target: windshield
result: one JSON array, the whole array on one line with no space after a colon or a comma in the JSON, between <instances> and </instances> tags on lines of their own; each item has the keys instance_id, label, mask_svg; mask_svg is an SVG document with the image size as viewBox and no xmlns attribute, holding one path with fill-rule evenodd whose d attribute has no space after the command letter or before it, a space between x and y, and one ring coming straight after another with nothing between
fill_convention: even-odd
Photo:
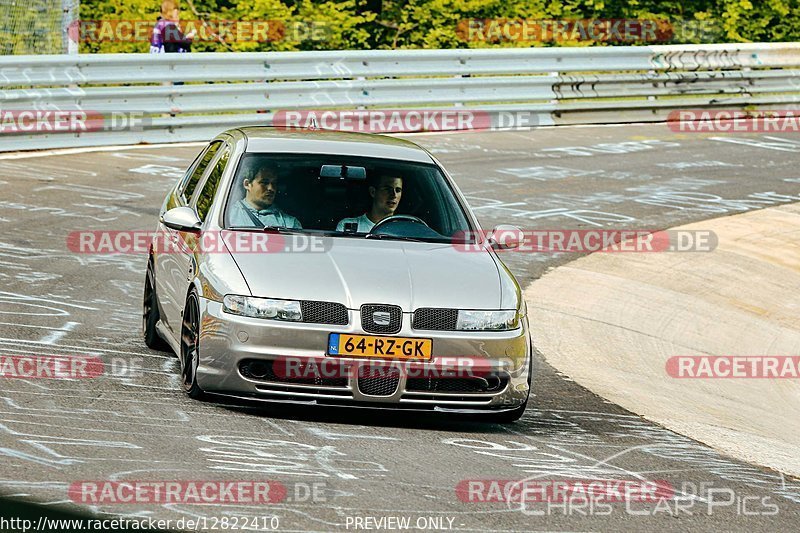
<instances>
[{"instance_id":1,"label":"windshield","mask_svg":"<svg viewBox=\"0 0 800 533\"><path fill-rule=\"evenodd\" d=\"M468 220L446 179L435 165L373 158L314 154L245 154L238 168L227 199L225 214L225 228L237 230L252 230L275 229L284 231L324 233L337 236L369 238L393 238L431 242L451 242L456 235L460 240L471 232Z\"/></svg>"}]
</instances>

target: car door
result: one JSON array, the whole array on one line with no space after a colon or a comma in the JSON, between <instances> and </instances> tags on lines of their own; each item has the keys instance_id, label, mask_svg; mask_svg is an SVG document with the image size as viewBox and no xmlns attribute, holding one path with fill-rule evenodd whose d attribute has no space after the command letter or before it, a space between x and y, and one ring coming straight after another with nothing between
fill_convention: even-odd
<instances>
[{"instance_id":1,"label":"car door","mask_svg":"<svg viewBox=\"0 0 800 533\"><path fill-rule=\"evenodd\" d=\"M174 286L179 288L173 300L176 305L171 309L173 324L180 326L189 285L195 276L200 252L198 245L198 239L195 234L178 232L178 238L177 248L173 256L176 265L171 271L171 278ZM226 141L219 149L215 158L209 166L194 193L188 205L194 209L202 223L204 223L216 195L220 182L230 158L232 151L232 146ZM173 331L177 337L180 333L180 328L176 327Z\"/></svg>"},{"instance_id":2,"label":"car door","mask_svg":"<svg viewBox=\"0 0 800 533\"><path fill-rule=\"evenodd\" d=\"M176 339L180 333L180 314L186 294L186 282L175 283L185 277L185 272L180 266L183 262L178 260L178 244L181 239L180 233L159 223L157 242L166 243L165 253L157 254L155 262L155 272L161 319ZM212 141L205 149L174 192L167 200L165 210L189 205L189 203L223 143L219 141Z\"/></svg>"}]
</instances>

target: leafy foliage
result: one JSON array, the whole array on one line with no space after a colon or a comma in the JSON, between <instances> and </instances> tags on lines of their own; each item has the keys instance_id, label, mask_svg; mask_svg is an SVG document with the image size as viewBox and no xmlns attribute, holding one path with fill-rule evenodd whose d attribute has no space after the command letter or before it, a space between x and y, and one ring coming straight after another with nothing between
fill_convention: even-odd
<instances>
[{"instance_id":1,"label":"leafy foliage","mask_svg":"<svg viewBox=\"0 0 800 533\"><path fill-rule=\"evenodd\" d=\"M236 20L269 22L269 39L243 39L228 35L220 39L196 39L192 51L240 51L443 48L519 47L564 45L653 44L644 42L598 42L583 40L552 39L541 41L523 41L506 38L468 38L465 29L470 19L486 20L623 19L645 19L662 21L671 25L670 43L679 43L800 41L800 0L429 0L199 0L181 0L181 20ZM79 13L82 20L122 19L151 20L154 25L160 9L159 0L82 0ZM80 52L146 52L150 47L147 41L123 42L117 40L81 41Z\"/></svg>"}]
</instances>

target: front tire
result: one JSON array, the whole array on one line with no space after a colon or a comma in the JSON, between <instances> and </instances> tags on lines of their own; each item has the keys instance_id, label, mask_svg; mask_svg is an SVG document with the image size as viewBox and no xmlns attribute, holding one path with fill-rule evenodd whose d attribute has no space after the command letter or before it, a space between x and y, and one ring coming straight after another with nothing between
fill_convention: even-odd
<instances>
[{"instance_id":1,"label":"front tire","mask_svg":"<svg viewBox=\"0 0 800 533\"><path fill-rule=\"evenodd\" d=\"M192 291L188 296L183 316L181 340L181 388L188 396L194 399L200 399L204 398L204 393L197 383L197 369L199 362L199 344L200 330L199 305L196 293Z\"/></svg>"},{"instance_id":2,"label":"front tire","mask_svg":"<svg viewBox=\"0 0 800 533\"><path fill-rule=\"evenodd\" d=\"M167 342L162 339L157 330L156 326L160 319L158 304L155 285L155 277L152 258L148 263L144 290L143 299L143 321L142 326L143 336L146 346L151 349L159 351L172 351Z\"/></svg>"}]
</instances>

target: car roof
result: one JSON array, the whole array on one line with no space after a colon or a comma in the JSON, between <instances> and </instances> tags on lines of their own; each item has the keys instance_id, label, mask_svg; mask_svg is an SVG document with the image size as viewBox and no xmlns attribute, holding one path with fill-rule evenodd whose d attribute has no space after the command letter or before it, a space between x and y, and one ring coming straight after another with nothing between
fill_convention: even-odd
<instances>
[{"instance_id":1,"label":"car roof","mask_svg":"<svg viewBox=\"0 0 800 533\"><path fill-rule=\"evenodd\" d=\"M421 147L409 141L384 135L307 129L289 130L266 126L254 126L250 127L237 128L247 139L246 153L307 153L330 154L382 158L428 163L433 163L431 156Z\"/></svg>"}]
</instances>

